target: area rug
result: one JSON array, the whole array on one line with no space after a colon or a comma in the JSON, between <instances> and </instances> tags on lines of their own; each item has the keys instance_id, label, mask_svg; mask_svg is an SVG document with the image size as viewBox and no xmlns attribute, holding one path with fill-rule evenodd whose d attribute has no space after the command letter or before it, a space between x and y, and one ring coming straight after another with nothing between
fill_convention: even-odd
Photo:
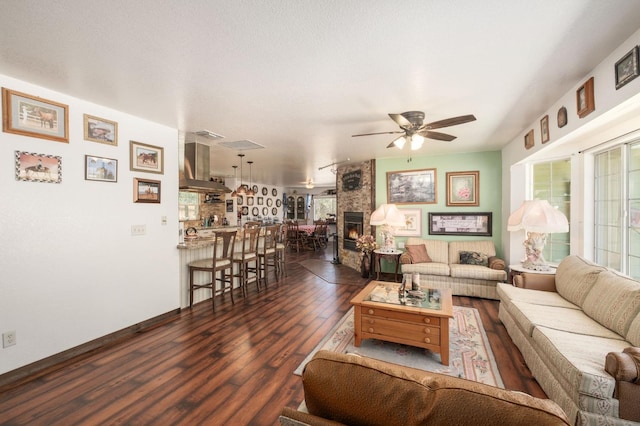
<instances>
[{"instance_id":1,"label":"area rug","mask_svg":"<svg viewBox=\"0 0 640 426\"><path fill-rule=\"evenodd\" d=\"M366 339L362 341L360 347L354 347L354 324L353 307L349 310L336 326L305 359L293 374L301 375L304 367L318 350L326 350L343 353L352 353L401 365L467 379L503 388L503 383L477 309L473 308L454 306L453 311L454 316L450 321L450 366L443 366L440 361L440 355L425 349L373 339Z\"/></svg>"}]
</instances>

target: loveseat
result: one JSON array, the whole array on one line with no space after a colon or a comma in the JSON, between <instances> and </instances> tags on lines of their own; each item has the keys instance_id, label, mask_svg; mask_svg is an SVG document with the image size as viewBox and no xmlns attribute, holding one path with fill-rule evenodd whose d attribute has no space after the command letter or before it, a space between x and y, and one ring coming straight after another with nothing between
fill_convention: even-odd
<instances>
[{"instance_id":1,"label":"loveseat","mask_svg":"<svg viewBox=\"0 0 640 426\"><path fill-rule=\"evenodd\" d=\"M498 300L496 288L497 283L506 281L505 261L496 257L495 246L491 240L464 241L450 241L436 240L411 237L405 243L405 251L400 257L400 262L402 266L402 274L419 272L421 286L432 288L450 288L453 295L470 296ZM461 263L461 254L472 254L466 258L470 260L465 264Z\"/></svg>"},{"instance_id":2,"label":"loveseat","mask_svg":"<svg viewBox=\"0 0 640 426\"><path fill-rule=\"evenodd\" d=\"M472 381L400 366L352 354L343 354L320 350L306 365L302 375L306 406L302 409L284 408L280 419L281 425L407 425L568 425L565 414L553 401L534 397L520 392L506 390Z\"/></svg>"},{"instance_id":3,"label":"loveseat","mask_svg":"<svg viewBox=\"0 0 640 426\"><path fill-rule=\"evenodd\" d=\"M521 352L527 365L547 396L562 407L571 422L580 425L626 424L620 417L640 422L640 350L632 348L640 346L640 282L590 262L578 256L568 256L559 264L555 275L525 274L515 277L515 286L508 284L497 284L500 298L499 317L514 342Z\"/></svg>"}]
</instances>

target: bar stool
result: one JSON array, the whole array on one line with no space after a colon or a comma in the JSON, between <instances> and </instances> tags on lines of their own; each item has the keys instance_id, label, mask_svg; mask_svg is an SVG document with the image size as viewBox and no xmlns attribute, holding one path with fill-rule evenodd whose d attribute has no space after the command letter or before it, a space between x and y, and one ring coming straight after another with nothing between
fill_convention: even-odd
<instances>
[{"instance_id":1,"label":"bar stool","mask_svg":"<svg viewBox=\"0 0 640 426\"><path fill-rule=\"evenodd\" d=\"M212 292L212 307L215 312L216 283L219 281L221 284L220 294L224 295L225 291L229 289L231 296L232 303L234 303L233 292L233 267L232 260L235 243L236 231L219 231L214 234L213 247L213 254L211 258L203 259L188 263L189 271L189 275L190 309L193 305L193 298L194 290L202 288L210 288ZM194 271L210 272L212 276L211 282L204 284L194 284ZM220 278L215 276L220 271ZM227 276L227 270L231 271Z\"/></svg>"},{"instance_id":2,"label":"bar stool","mask_svg":"<svg viewBox=\"0 0 640 426\"><path fill-rule=\"evenodd\" d=\"M271 225L263 228L264 230L263 235L259 238L258 259L258 288L260 285L260 281L264 282L265 289L267 287L268 281L269 266L273 266L274 270L277 268L276 253L277 235L279 231L279 225ZM276 282L280 280L276 272Z\"/></svg>"},{"instance_id":3,"label":"bar stool","mask_svg":"<svg viewBox=\"0 0 640 426\"><path fill-rule=\"evenodd\" d=\"M249 272L255 272L255 277L251 277L255 280L259 291L258 274L258 259L257 250L258 236L260 231L259 227L256 226L252 227L245 227L242 232L243 232L241 243L239 245L239 252L237 249L233 254L233 264L237 266L237 273L233 276L239 279L240 287L242 288L243 296L247 297L247 285L249 282ZM251 262L256 266L250 267Z\"/></svg>"},{"instance_id":4,"label":"bar stool","mask_svg":"<svg viewBox=\"0 0 640 426\"><path fill-rule=\"evenodd\" d=\"M287 225L281 224L278 231L276 243L276 274L281 275L287 276L286 267L286 259L287 237Z\"/></svg>"}]
</instances>

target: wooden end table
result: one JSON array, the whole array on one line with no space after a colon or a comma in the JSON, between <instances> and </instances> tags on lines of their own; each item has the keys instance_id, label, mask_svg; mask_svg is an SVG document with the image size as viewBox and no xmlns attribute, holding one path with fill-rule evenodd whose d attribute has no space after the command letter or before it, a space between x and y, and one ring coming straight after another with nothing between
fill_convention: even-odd
<instances>
[{"instance_id":1,"label":"wooden end table","mask_svg":"<svg viewBox=\"0 0 640 426\"><path fill-rule=\"evenodd\" d=\"M395 262L395 269L394 282L397 281L400 258L403 252L399 250L390 251L386 251L378 249L373 251L374 255L374 266L377 270L377 274L376 279L378 280L380 279L381 265L381 259L389 260Z\"/></svg>"},{"instance_id":2,"label":"wooden end table","mask_svg":"<svg viewBox=\"0 0 640 426\"><path fill-rule=\"evenodd\" d=\"M404 303L398 296L400 284L380 281L373 281L349 302L354 306L354 329L355 337L354 346L359 347L363 339L371 338L424 348L440 354L442 364L449 365L449 318L453 318L452 293L450 289L422 289L426 296L425 300L414 298L407 298Z\"/></svg>"}]
</instances>

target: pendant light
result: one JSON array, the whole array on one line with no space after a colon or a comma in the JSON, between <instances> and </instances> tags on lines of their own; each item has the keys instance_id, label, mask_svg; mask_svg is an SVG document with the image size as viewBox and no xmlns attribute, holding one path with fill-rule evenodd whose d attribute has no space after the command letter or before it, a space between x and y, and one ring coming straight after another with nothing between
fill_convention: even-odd
<instances>
[{"instance_id":1,"label":"pendant light","mask_svg":"<svg viewBox=\"0 0 640 426\"><path fill-rule=\"evenodd\" d=\"M247 196L255 196L255 191L253 190L252 181L252 167L253 161L247 161L248 165L249 163L250 171L250 181L249 188L247 191Z\"/></svg>"},{"instance_id":2,"label":"pendant light","mask_svg":"<svg viewBox=\"0 0 640 426\"><path fill-rule=\"evenodd\" d=\"M246 188L242 183L243 168L242 167L242 160L245 155L243 154L238 154L238 157L240 157L240 167L241 171L240 176L240 180L241 182L236 191L238 196L239 195L243 195L247 192Z\"/></svg>"},{"instance_id":3,"label":"pendant light","mask_svg":"<svg viewBox=\"0 0 640 426\"><path fill-rule=\"evenodd\" d=\"M234 183L237 182L237 167L239 167L235 165L233 166L232 166L234 170ZM236 190L235 190L231 193L230 197L234 198L238 195Z\"/></svg>"}]
</instances>

